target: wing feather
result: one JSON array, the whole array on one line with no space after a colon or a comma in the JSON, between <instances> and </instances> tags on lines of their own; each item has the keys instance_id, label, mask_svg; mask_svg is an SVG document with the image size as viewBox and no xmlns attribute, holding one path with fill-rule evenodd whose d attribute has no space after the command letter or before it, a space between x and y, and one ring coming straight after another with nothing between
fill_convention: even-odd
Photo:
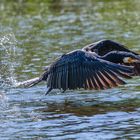
<instances>
[{"instance_id":1,"label":"wing feather","mask_svg":"<svg viewBox=\"0 0 140 140\"><path fill-rule=\"evenodd\" d=\"M97 54L102 56L106 54L111 51L121 51L130 52L134 54L138 55L138 54L134 52L129 50L128 48L127 50L127 47L117 42L110 40L104 39L106 40L101 40L97 42L95 42L84 47L83 50L87 51L91 51L97 53Z\"/></svg>"},{"instance_id":2,"label":"wing feather","mask_svg":"<svg viewBox=\"0 0 140 140\"><path fill-rule=\"evenodd\" d=\"M118 86L116 83L115 79L113 79L115 78L111 76L113 75L111 75L106 71L102 71L103 75L106 77L106 81L108 79L109 84L111 87L115 87Z\"/></svg>"},{"instance_id":3,"label":"wing feather","mask_svg":"<svg viewBox=\"0 0 140 140\"><path fill-rule=\"evenodd\" d=\"M106 88L110 88L111 87L110 83L111 83L109 79L101 72L103 71L99 71L98 74L101 80L103 81Z\"/></svg>"},{"instance_id":4,"label":"wing feather","mask_svg":"<svg viewBox=\"0 0 140 140\"><path fill-rule=\"evenodd\" d=\"M123 77L128 76L133 73L132 72L132 67L117 65L97 58L90 53L79 50L72 52L63 56L53 63L50 67L48 71L47 86L51 88L52 89L61 89L65 90L70 89L76 89L80 88L91 89L104 89L114 87L126 83L118 77Z\"/></svg>"}]
</instances>

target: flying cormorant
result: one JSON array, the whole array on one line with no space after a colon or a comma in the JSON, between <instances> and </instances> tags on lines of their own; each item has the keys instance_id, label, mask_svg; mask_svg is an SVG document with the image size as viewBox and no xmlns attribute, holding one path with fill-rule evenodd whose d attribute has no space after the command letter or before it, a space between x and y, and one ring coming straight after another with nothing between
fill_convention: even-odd
<instances>
[{"instance_id":1,"label":"flying cormorant","mask_svg":"<svg viewBox=\"0 0 140 140\"><path fill-rule=\"evenodd\" d=\"M82 49L80 50L75 50L66 54L63 55L54 61L53 63L46 67L45 72L39 77L29 80L20 83L20 85L24 85L25 87L29 87L33 86L42 81L46 81L47 83L48 91L47 89L46 95L48 93L53 89L59 89L63 91L69 90L80 89L80 88L92 90L93 89L97 90L110 88L125 84L125 82L120 78L130 78L134 75L138 75L139 71L140 71L140 67L134 68L137 66L124 66L126 65L130 65L136 63L140 63L140 58L138 54L129 50L124 46L119 43L109 40L103 40L99 42L98 42L88 45Z\"/></svg>"}]
</instances>

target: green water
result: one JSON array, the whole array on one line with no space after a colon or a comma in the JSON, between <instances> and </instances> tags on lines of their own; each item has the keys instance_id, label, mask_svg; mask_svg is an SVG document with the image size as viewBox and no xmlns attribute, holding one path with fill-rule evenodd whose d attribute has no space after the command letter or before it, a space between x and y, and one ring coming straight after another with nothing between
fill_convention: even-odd
<instances>
[{"instance_id":1,"label":"green water","mask_svg":"<svg viewBox=\"0 0 140 140\"><path fill-rule=\"evenodd\" d=\"M39 85L28 89L22 88L13 88L12 85L19 81L23 81L40 75L43 71L44 67L52 62L58 57L67 52L84 47L86 45L101 39L111 39L120 42L129 48L140 53L140 40L139 36L140 32L140 0L80 0L27 0L1 0L0 7L0 59L2 64L0 70L0 139L13 140L25 139L46 140L76 140L89 140L136 139L140 139L140 81L139 77L135 77L131 80L127 80L127 85L112 89L103 91L71 91L64 93L56 91L45 97L46 86L45 82Z\"/></svg>"}]
</instances>

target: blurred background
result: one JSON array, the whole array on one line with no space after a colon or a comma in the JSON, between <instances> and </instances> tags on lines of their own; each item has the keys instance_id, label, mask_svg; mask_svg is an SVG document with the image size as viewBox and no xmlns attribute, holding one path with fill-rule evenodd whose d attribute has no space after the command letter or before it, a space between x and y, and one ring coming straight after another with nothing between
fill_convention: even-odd
<instances>
[{"instance_id":1,"label":"blurred background","mask_svg":"<svg viewBox=\"0 0 140 140\"><path fill-rule=\"evenodd\" d=\"M140 139L140 96L139 77L136 77L131 80L127 80L128 84L122 87L104 91L70 91L66 93L55 92L48 96L45 96L46 87L45 83L35 87L27 89L21 88L12 88L17 82L26 80L38 76L43 72L43 68L48 65L61 55L70 51L81 48L90 43L104 39L110 39L121 43L125 45L129 48L135 51L140 52L139 46L140 42L139 36L140 32L140 0L91 0L35 0L1 0L0 5L0 59L1 63L0 72L0 104L0 138L4 139L35 139L39 140L46 139L72 139L70 140L79 139L89 140L96 139Z\"/></svg>"}]
</instances>

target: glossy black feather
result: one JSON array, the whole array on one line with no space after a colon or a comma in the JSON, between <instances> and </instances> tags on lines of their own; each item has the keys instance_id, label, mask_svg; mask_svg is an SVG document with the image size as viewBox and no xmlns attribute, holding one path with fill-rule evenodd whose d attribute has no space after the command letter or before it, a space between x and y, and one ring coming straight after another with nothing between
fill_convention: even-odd
<instances>
[{"instance_id":1,"label":"glossy black feather","mask_svg":"<svg viewBox=\"0 0 140 140\"><path fill-rule=\"evenodd\" d=\"M64 89L62 90L73 89L83 88L86 89L104 89L119 85L120 84L124 84L124 82L117 76L122 76L123 78L123 75L120 75L119 72L123 72L124 75L130 75L132 74L132 68L125 66L118 65L95 57L92 53L79 50L77 50L62 56L51 65L47 72L48 77L47 78L47 86L52 89Z\"/></svg>"},{"instance_id":2,"label":"glossy black feather","mask_svg":"<svg viewBox=\"0 0 140 140\"><path fill-rule=\"evenodd\" d=\"M108 53L108 52L115 51L119 51L130 52L136 55L138 55L138 54L134 52L129 50L130 49L125 48L127 47L117 42L110 40L105 40L107 39L103 40L102 40L88 45L83 48L83 50L87 51L91 51L94 52L99 55L102 56Z\"/></svg>"},{"instance_id":3,"label":"glossy black feather","mask_svg":"<svg viewBox=\"0 0 140 140\"><path fill-rule=\"evenodd\" d=\"M124 57L129 57L134 58L138 60L140 60L140 58L138 54L133 52L129 50L124 46L119 43L109 40L103 40L99 42L98 42L88 45L81 50L76 50L72 52L65 54L59 58L53 63L51 65L47 66L44 73L36 81L34 80L27 85L32 86L42 81L46 81L48 89L47 93L48 93L53 89L59 89L63 91L70 89L71 90L83 88L84 89L88 89L92 90L93 89L97 90L110 88L115 87L119 85L125 84L125 82L120 78L131 78L132 75L140 75L140 63L135 62L135 63L130 64L126 64L122 61ZM132 67L129 66L133 66L134 66L134 70L133 67ZM128 65L128 66L124 66L124 65Z\"/></svg>"},{"instance_id":4,"label":"glossy black feather","mask_svg":"<svg viewBox=\"0 0 140 140\"><path fill-rule=\"evenodd\" d=\"M100 56L102 57L102 59L115 63L120 64L134 66L135 71L133 75L140 76L140 55L138 53L134 53L136 52L130 50L123 45L117 42L110 40L102 40L97 42L96 42L88 45L83 48L84 51L89 51L94 52ZM123 60L124 57L128 57L137 59L138 60L139 60L138 62L127 64L129 63L124 63Z\"/></svg>"}]
</instances>

